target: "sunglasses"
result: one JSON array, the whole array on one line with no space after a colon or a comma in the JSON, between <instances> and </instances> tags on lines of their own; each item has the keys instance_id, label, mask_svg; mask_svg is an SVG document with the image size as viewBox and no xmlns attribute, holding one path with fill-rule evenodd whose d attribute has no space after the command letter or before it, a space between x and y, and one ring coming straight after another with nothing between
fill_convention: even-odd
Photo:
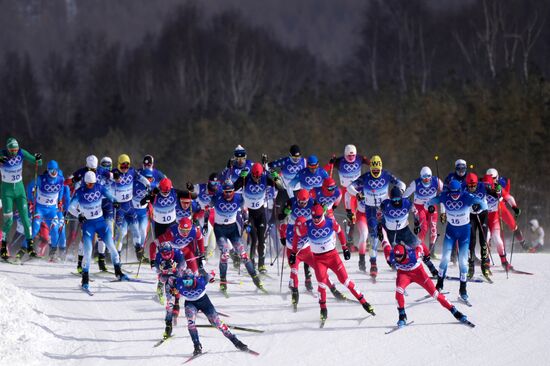
<instances>
[{"instance_id":1,"label":"sunglasses","mask_svg":"<svg viewBox=\"0 0 550 366\"><path fill-rule=\"evenodd\" d=\"M18 147L17 149L8 149L8 152L11 154L15 154L19 151Z\"/></svg>"},{"instance_id":2,"label":"sunglasses","mask_svg":"<svg viewBox=\"0 0 550 366\"><path fill-rule=\"evenodd\" d=\"M124 163L120 164L120 169L128 169L130 165L129 163Z\"/></svg>"},{"instance_id":3,"label":"sunglasses","mask_svg":"<svg viewBox=\"0 0 550 366\"><path fill-rule=\"evenodd\" d=\"M182 282L185 287L191 287L193 285L194 281L195 280L191 279L187 278L189 279L183 279L183 281Z\"/></svg>"},{"instance_id":4,"label":"sunglasses","mask_svg":"<svg viewBox=\"0 0 550 366\"><path fill-rule=\"evenodd\" d=\"M331 192L335 190L336 188L336 186L330 186L326 188L328 189L327 190Z\"/></svg>"},{"instance_id":5,"label":"sunglasses","mask_svg":"<svg viewBox=\"0 0 550 366\"><path fill-rule=\"evenodd\" d=\"M48 171L49 175L53 177L57 176L58 172L56 169L51 169L49 170Z\"/></svg>"}]
</instances>

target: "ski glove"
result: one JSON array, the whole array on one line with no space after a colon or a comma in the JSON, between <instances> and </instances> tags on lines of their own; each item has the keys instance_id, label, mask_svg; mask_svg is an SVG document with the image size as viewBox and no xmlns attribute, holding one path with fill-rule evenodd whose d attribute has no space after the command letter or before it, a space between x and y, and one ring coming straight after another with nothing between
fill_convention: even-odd
<instances>
[{"instance_id":1,"label":"ski glove","mask_svg":"<svg viewBox=\"0 0 550 366\"><path fill-rule=\"evenodd\" d=\"M379 223L377 226L377 235L380 241L384 240L383 239L383 231L382 224Z\"/></svg>"},{"instance_id":2,"label":"ski glove","mask_svg":"<svg viewBox=\"0 0 550 366\"><path fill-rule=\"evenodd\" d=\"M113 201L113 208L117 209L120 208L120 203L115 201L114 203Z\"/></svg>"},{"instance_id":3,"label":"ski glove","mask_svg":"<svg viewBox=\"0 0 550 366\"><path fill-rule=\"evenodd\" d=\"M418 234L421 230L420 226L415 224L413 231L415 235L419 235Z\"/></svg>"},{"instance_id":4,"label":"ski glove","mask_svg":"<svg viewBox=\"0 0 550 366\"><path fill-rule=\"evenodd\" d=\"M446 213L442 213L440 216L440 221L442 224L446 224L447 220L447 218Z\"/></svg>"},{"instance_id":5,"label":"ski glove","mask_svg":"<svg viewBox=\"0 0 550 366\"><path fill-rule=\"evenodd\" d=\"M120 172L116 171L114 172L113 173L113 179L116 181L120 179Z\"/></svg>"},{"instance_id":6,"label":"ski glove","mask_svg":"<svg viewBox=\"0 0 550 366\"><path fill-rule=\"evenodd\" d=\"M516 206L512 208L514 212L516 217L518 217L521 213L521 209Z\"/></svg>"},{"instance_id":7,"label":"ski glove","mask_svg":"<svg viewBox=\"0 0 550 366\"><path fill-rule=\"evenodd\" d=\"M351 258L351 254L350 250L346 247L343 247L343 255L345 260L349 260Z\"/></svg>"},{"instance_id":8,"label":"ski glove","mask_svg":"<svg viewBox=\"0 0 550 366\"><path fill-rule=\"evenodd\" d=\"M480 205L478 204L473 204L472 206L472 210L477 212L480 208Z\"/></svg>"},{"instance_id":9,"label":"ski glove","mask_svg":"<svg viewBox=\"0 0 550 366\"><path fill-rule=\"evenodd\" d=\"M82 214L79 214L78 219L78 220L80 223L84 223L86 221L86 217Z\"/></svg>"},{"instance_id":10,"label":"ski glove","mask_svg":"<svg viewBox=\"0 0 550 366\"><path fill-rule=\"evenodd\" d=\"M2 163L2 164L6 162L8 159L7 157L2 155L1 157L0 155L0 163Z\"/></svg>"},{"instance_id":11,"label":"ski glove","mask_svg":"<svg viewBox=\"0 0 550 366\"><path fill-rule=\"evenodd\" d=\"M194 189L194 185L190 182L186 182L186 186L187 190L189 190L191 193Z\"/></svg>"},{"instance_id":12,"label":"ski glove","mask_svg":"<svg viewBox=\"0 0 550 366\"><path fill-rule=\"evenodd\" d=\"M435 207L434 205L430 205L429 207L428 205L428 212L430 213L434 213L435 211Z\"/></svg>"},{"instance_id":13,"label":"ski glove","mask_svg":"<svg viewBox=\"0 0 550 366\"><path fill-rule=\"evenodd\" d=\"M249 172L248 170L244 169L240 172L240 177L246 178L248 176Z\"/></svg>"},{"instance_id":14,"label":"ski glove","mask_svg":"<svg viewBox=\"0 0 550 366\"><path fill-rule=\"evenodd\" d=\"M346 210L346 214L348 219L351 223L354 223L355 221L355 215L352 210L348 210L350 209Z\"/></svg>"},{"instance_id":15,"label":"ski glove","mask_svg":"<svg viewBox=\"0 0 550 366\"><path fill-rule=\"evenodd\" d=\"M296 262L296 253L292 252L291 254L290 252L289 259L289 264L294 265Z\"/></svg>"},{"instance_id":16,"label":"ski glove","mask_svg":"<svg viewBox=\"0 0 550 366\"><path fill-rule=\"evenodd\" d=\"M359 201L363 201L365 198L364 194L362 192L358 192L356 195L356 197Z\"/></svg>"},{"instance_id":17,"label":"ski glove","mask_svg":"<svg viewBox=\"0 0 550 366\"><path fill-rule=\"evenodd\" d=\"M274 181L278 179L279 179L279 175L278 175L277 171L271 171L270 175L271 174L272 181L273 179Z\"/></svg>"},{"instance_id":18,"label":"ski glove","mask_svg":"<svg viewBox=\"0 0 550 366\"><path fill-rule=\"evenodd\" d=\"M38 161L42 159L42 157L41 153L35 153L34 156L35 160Z\"/></svg>"},{"instance_id":19,"label":"ski glove","mask_svg":"<svg viewBox=\"0 0 550 366\"><path fill-rule=\"evenodd\" d=\"M264 165L268 163L268 158L267 154L262 154L261 158L261 162L263 166Z\"/></svg>"}]
</instances>

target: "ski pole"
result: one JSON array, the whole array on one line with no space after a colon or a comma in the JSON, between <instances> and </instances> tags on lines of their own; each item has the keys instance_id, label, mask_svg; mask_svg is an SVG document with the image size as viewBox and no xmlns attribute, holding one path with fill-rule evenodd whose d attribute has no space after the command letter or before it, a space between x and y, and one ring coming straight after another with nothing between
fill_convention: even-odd
<instances>
[{"instance_id":1,"label":"ski pole","mask_svg":"<svg viewBox=\"0 0 550 366\"><path fill-rule=\"evenodd\" d=\"M503 245L503 250L505 257L506 255L505 239L504 234L504 227L502 223L501 209L500 206L500 200L498 200L497 204L498 210L498 214L499 220L498 224L500 225L500 230L501 238ZM505 269L507 277L507 279L509 279L509 275L508 266L506 266Z\"/></svg>"},{"instance_id":2,"label":"ski pole","mask_svg":"<svg viewBox=\"0 0 550 366\"><path fill-rule=\"evenodd\" d=\"M436 172L438 180L440 179L438 164L438 159L439 159L438 155L435 155L434 157L436 168ZM439 183L438 181L437 194L439 194L440 193L439 188Z\"/></svg>"},{"instance_id":3,"label":"ski pole","mask_svg":"<svg viewBox=\"0 0 550 366\"><path fill-rule=\"evenodd\" d=\"M282 286L283 278L284 266L285 254L286 246L283 246L282 252L283 254L282 259L280 281L280 293L282 293Z\"/></svg>"}]
</instances>

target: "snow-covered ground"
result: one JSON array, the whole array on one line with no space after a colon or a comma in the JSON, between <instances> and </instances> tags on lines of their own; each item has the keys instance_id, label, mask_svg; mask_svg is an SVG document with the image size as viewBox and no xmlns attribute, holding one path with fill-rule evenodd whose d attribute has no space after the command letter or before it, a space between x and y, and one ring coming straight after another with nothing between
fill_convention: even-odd
<instances>
[{"instance_id":1,"label":"snow-covered ground","mask_svg":"<svg viewBox=\"0 0 550 366\"><path fill-rule=\"evenodd\" d=\"M242 285L229 285L230 298L226 299L217 291L217 285L210 285L208 293L215 307L231 316L223 319L229 324L266 330L261 334L234 331L242 341L261 354L257 357L240 352L215 329L199 328L203 349L209 353L191 362L197 365L400 365L548 365L547 352L550 347L550 296L550 254L514 254L513 264L519 269L535 272L534 276L511 274L507 280L503 269L493 268L495 284L470 283L468 287L473 307L469 308L456 302L459 282L446 281L445 289L452 291L446 296L478 326L472 329L457 323L450 313L432 299L418 303L414 301L426 293L416 285L410 285L407 298L407 317L415 323L390 335L384 335L397 321L394 287L395 273L388 269L381 255L379 281L375 284L357 270L357 259L355 255L346 263L349 273L375 308L377 317L368 317L360 305L348 302L338 303L328 294L329 317L324 329L319 329L319 307L315 298L301 289L299 312L292 313L289 296L285 299L279 292L279 279L275 265L264 279L269 295L258 293L247 276L230 269L229 280L242 281ZM164 331L164 309L154 298L155 285L140 283L109 283L110 276L92 276L95 296L91 297L78 289L80 279L71 274L75 264L35 261L21 266L0 263L0 365L32 364L49 365L95 365L106 361L111 365L180 365L191 353L193 348L183 318L175 329L176 338L156 348L152 348ZM148 267L141 267L140 278L154 280L154 275ZM287 293L288 268L284 269L283 293ZM207 268L217 268L215 259L207 263ZM458 268L450 266L449 275L457 275ZM206 324L206 317L200 316L197 323ZM126 266L128 270L136 271L138 266ZM351 296L340 284L339 289Z\"/></svg>"}]
</instances>

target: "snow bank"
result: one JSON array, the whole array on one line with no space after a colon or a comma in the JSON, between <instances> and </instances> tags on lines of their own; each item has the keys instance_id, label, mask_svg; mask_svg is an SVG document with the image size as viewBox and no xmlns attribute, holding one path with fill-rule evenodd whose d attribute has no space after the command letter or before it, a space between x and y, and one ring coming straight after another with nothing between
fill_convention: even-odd
<instances>
[{"instance_id":1,"label":"snow bank","mask_svg":"<svg viewBox=\"0 0 550 366\"><path fill-rule=\"evenodd\" d=\"M54 337L40 326L46 327L49 321L46 317L33 309L37 309L37 303L35 298L29 293L11 284L4 277L0 277L0 353L3 365L14 365L45 364L43 355L42 353L55 341Z\"/></svg>"}]
</instances>

